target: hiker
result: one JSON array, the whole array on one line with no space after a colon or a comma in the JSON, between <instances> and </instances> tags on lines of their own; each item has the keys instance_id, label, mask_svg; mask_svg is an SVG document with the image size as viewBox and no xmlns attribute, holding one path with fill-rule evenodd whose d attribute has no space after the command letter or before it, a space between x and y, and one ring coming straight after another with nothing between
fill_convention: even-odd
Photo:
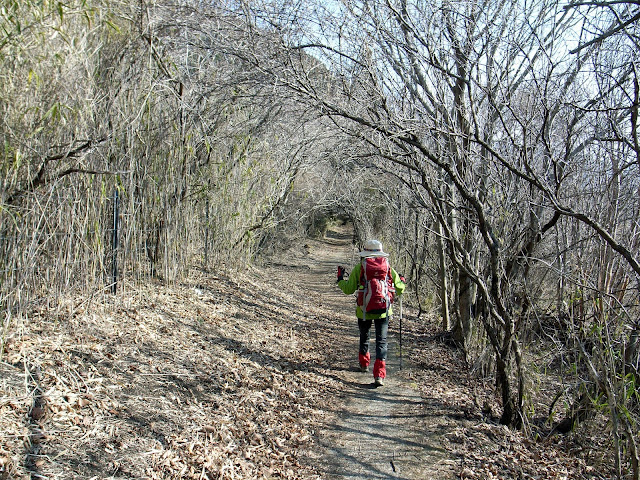
<instances>
[{"instance_id":1,"label":"hiker","mask_svg":"<svg viewBox=\"0 0 640 480\"><path fill-rule=\"evenodd\" d=\"M339 288L346 294L352 294L357 291L357 304L356 313L360 333L359 354L359 365L362 372L368 372L371 356L369 350L370 331L372 324L375 324L376 340L376 356L373 371L375 386L381 386L386 375L387 337L389 320L392 314L391 305L395 295L400 296L406 287L404 278L391 268L388 261L388 254L383 251L381 242L374 240L368 240L365 245L364 250L359 253L361 260L358 264L354 265L348 279L344 280L345 270L342 266L338 266L337 281Z\"/></svg>"}]
</instances>

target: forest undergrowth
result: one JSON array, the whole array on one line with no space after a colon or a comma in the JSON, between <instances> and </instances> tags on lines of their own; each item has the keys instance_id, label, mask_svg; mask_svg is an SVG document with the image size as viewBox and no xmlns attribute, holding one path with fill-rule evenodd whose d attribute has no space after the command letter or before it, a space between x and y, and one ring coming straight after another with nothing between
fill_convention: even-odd
<instances>
[{"instance_id":1,"label":"forest undergrowth","mask_svg":"<svg viewBox=\"0 0 640 480\"><path fill-rule=\"evenodd\" d=\"M331 248L325 241L311 241L269 265L231 273L196 271L183 284L169 285L159 280L140 285L125 284L117 295L70 295L55 305L37 304L7 333L0 361L0 479L181 478L205 479L274 478L307 479L324 478L322 469L308 462L309 454L324 455L316 437L327 425L340 421L327 404L342 401L345 386L334 373L336 357L346 358L354 353L334 349L342 330L335 325L354 322L351 311L335 312L323 299L322 289L309 288L310 267ZM425 470L423 479L466 478L491 479L533 478L556 479L608 478L599 460L597 441L574 435L535 439L498 425L492 388L471 375L459 352L439 333L435 322L417 318L406 308L404 341L407 366L400 379L420 391L426 407L447 416L446 429L438 433L443 448L449 452L452 473L443 478ZM333 272L328 266L316 283L334 288ZM398 435L402 435L403 419L395 419Z\"/></svg>"}]
</instances>

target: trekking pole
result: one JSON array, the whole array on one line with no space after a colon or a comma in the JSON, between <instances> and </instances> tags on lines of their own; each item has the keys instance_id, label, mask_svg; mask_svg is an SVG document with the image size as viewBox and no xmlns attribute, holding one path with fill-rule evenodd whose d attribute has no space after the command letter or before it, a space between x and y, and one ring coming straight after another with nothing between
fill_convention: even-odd
<instances>
[{"instance_id":1,"label":"trekking pole","mask_svg":"<svg viewBox=\"0 0 640 480\"><path fill-rule=\"evenodd\" d=\"M400 295L399 300L399 345L400 353L399 357L400 361L400 369L402 370L403 365L402 346L402 321L403 317L402 300L402 295Z\"/></svg>"}]
</instances>

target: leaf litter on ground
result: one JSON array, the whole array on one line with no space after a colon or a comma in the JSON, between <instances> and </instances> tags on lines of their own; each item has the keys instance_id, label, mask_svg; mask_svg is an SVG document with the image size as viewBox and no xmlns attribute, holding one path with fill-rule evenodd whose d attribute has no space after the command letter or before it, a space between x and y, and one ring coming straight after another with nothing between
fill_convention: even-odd
<instances>
[{"instance_id":1,"label":"leaf litter on ground","mask_svg":"<svg viewBox=\"0 0 640 480\"><path fill-rule=\"evenodd\" d=\"M12 327L2 344L0 363L0 480L38 478L61 479L99 478L200 479L319 479L322 473L306 460L319 449L314 436L332 419L326 402L340 402L344 387L331 372L332 366L325 353L341 343L337 337L342 333L328 320L338 314L305 284L311 274L304 263L313 261L306 246L304 251L272 265L227 275L195 270L183 284L165 284L157 280L135 285L126 283L117 296L67 296L52 306L43 301ZM407 360L412 366L402 372L403 380L421 390L425 405L442 423L442 445L451 453L452 474L438 478L508 479L513 478L605 478L588 464L592 450L581 451L576 438L534 443L524 435L501 427L485 407L490 403L498 411L491 388L471 377L459 351L439 339L435 322L416 318L406 306L405 325ZM333 286L332 271L312 282ZM314 249L329 248L322 242L311 242Z\"/></svg>"}]
</instances>

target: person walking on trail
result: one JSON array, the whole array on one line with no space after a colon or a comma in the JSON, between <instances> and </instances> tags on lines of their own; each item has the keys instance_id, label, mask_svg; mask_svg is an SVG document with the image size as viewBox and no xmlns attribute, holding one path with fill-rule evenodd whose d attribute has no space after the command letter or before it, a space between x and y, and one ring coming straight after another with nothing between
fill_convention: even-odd
<instances>
[{"instance_id":1,"label":"person walking on trail","mask_svg":"<svg viewBox=\"0 0 640 480\"><path fill-rule=\"evenodd\" d=\"M338 266L337 283L344 294L354 294L357 290L357 301L356 314L358 322L360 336L359 349L359 365L362 372L368 371L371 359L369 349L370 333L371 325L375 324L376 342L376 355L373 370L374 381L376 386L381 386L386 376L387 336L389 321L392 314L391 306L395 296L401 295L406 287L404 278L391 267L388 260L388 254L383 251L382 244L377 240L368 240L363 251L359 252L361 259L359 263L354 265L348 279L344 279L346 272L342 266Z\"/></svg>"}]
</instances>

